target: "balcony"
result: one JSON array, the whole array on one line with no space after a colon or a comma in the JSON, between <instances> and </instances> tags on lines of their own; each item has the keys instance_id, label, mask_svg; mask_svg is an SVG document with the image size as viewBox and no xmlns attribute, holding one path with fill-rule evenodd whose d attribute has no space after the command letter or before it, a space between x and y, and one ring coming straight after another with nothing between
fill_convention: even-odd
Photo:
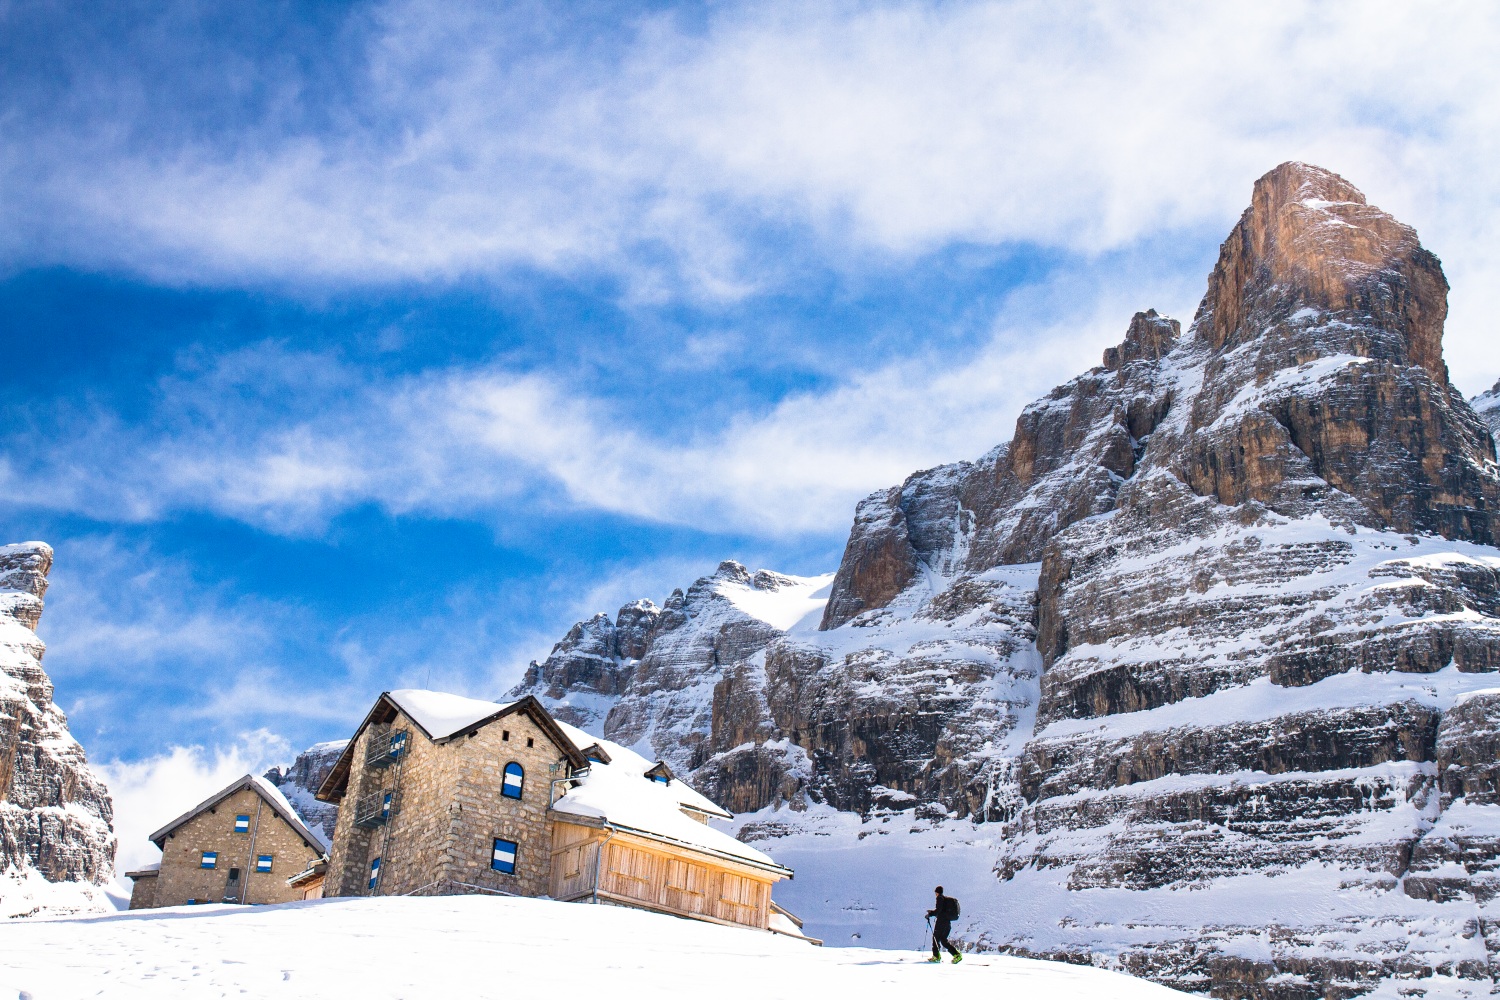
<instances>
[{"instance_id":1,"label":"balcony","mask_svg":"<svg viewBox=\"0 0 1500 1000\"><path fill-rule=\"evenodd\" d=\"M376 828L388 822L392 811L393 793L389 791L380 791L361 797L356 804L355 825L364 828Z\"/></svg>"},{"instance_id":2,"label":"balcony","mask_svg":"<svg viewBox=\"0 0 1500 1000\"><path fill-rule=\"evenodd\" d=\"M405 730L399 730L384 734L372 733L367 744L366 757L366 766L374 768L385 768L399 762L407 751L409 743L409 733Z\"/></svg>"}]
</instances>

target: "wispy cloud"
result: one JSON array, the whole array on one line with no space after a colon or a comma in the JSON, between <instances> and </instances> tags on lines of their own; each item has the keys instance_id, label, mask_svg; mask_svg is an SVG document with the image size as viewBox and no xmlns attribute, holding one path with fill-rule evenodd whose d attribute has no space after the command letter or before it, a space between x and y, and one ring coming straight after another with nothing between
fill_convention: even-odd
<instances>
[{"instance_id":1,"label":"wispy cloud","mask_svg":"<svg viewBox=\"0 0 1500 1000\"><path fill-rule=\"evenodd\" d=\"M1094 255L1161 232L1227 228L1254 177L1285 158L1311 159L1344 172L1421 230L1456 277L1449 355L1492 378L1487 319L1500 307L1500 261L1483 222L1500 208L1491 137L1500 131L1500 72L1491 56L1500 35L1500 12L1481 4L1449 9L1394 3L1216 5L1185 15L1179 5L953 3L735 5L605 24L534 6L442 5L391 0L330 28L342 58L324 58L330 39L304 32L263 51L206 36L200 17L161 12L99 43L128 51L59 50L72 90L35 98L18 75L0 126L0 254L14 266L54 263L120 269L167 282L268 282L308 288L544 270L621 276L631 296L733 298L798 279L800 262L877 273L945 245L1026 243ZM229 75L216 90L202 82L205 64ZM22 8L6 13L20 35Z\"/></svg>"},{"instance_id":2,"label":"wispy cloud","mask_svg":"<svg viewBox=\"0 0 1500 1000\"><path fill-rule=\"evenodd\" d=\"M210 749L200 746L171 746L156 754L130 762L114 760L92 765L109 789L114 807L114 828L117 839L116 871L126 895L130 887L122 874L160 859L160 851L148 840L150 834L229 783L248 773L260 774L271 766L289 761L292 750L285 740L263 729L242 734L232 743Z\"/></svg>"},{"instance_id":3,"label":"wispy cloud","mask_svg":"<svg viewBox=\"0 0 1500 1000\"><path fill-rule=\"evenodd\" d=\"M842 531L856 498L932 464L977 456L1008 437L1015 416L1027 402L1096 361L1101 347L1118 340L1139 291L1093 289L1088 313L1066 303L1072 285L1028 289L1006 304L1003 320L976 353L958 358L920 353L868 370L850 372L827 388L793 393L763 407L689 429L656 427L556 372L513 372L497 365L450 367L412 375L384 375L270 342L209 359L196 356L160 383L153 417L130 426L111 413L63 414L55 425L12 437L10 466L0 494L19 504L129 520L202 510L282 533L314 533L343 510L373 504L393 513L473 518L497 524L507 519L586 510L722 534L783 538ZM1159 278L1150 282L1167 300L1192 301L1181 288Z\"/></svg>"}]
</instances>

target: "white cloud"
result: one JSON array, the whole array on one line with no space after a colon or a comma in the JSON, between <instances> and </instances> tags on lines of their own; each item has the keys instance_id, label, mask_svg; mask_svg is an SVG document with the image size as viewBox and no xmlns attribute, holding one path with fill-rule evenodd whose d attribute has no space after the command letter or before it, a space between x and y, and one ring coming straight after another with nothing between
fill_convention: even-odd
<instances>
[{"instance_id":1,"label":"white cloud","mask_svg":"<svg viewBox=\"0 0 1500 1000\"><path fill-rule=\"evenodd\" d=\"M495 523L562 510L600 511L647 521L770 538L837 533L846 528L854 500L932 464L976 457L1009 437L1017 412L1051 387L1096 363L1102 346L1118 342L1134 307L1192 300L1169 280L1134 277L1129 292L1095 282L1082 308L1071 302L1080 280L1026 289L1005 305L1004 320L975 354L957 360L922 354L846 375L829 389L789 395L761 412L740 411L721 423L668 433L625 418L609 403L554 375L462 366L410 376L376 376L316 355L265 344L208 362L166 380L153 431L99 419L87 435L45 434L30 443L33 464L11 490L15 499L108 518L159 517L173 511L205 509L277 531L310 532L344 509L372 503L396 513L471 517ZM294 408L264 406L261 399L297 400ZM1138 283L1153 286L1157 297L1136 299Z\"/></svg>"},{"instance_id":2,"label":"white cloud","mask_svg":"<svg viewBox=\"0 0 1500 1000\"><path fill-rule=\"evenodd\" d=\"M150 834L241 776L260 773L290 759L290 747L285 740L263 729L242 734L234 744L208 749L198 746L174 746L151 758L130 762L116 760L92 765L108 787L113 800L117 841L116 872L127 895L130 881L122 879L125 872L160 860L160 851L148 840Z\"/></svg>"},{"instance_id":3,"label":"white cloud","mask_svg":"<svg viewBox=\"0 0 1500 1000\"><path fill-rule=\"evenodd\" d=\"M1478 359L1498 267L1484 223L1500 206L1500 178L1491 170L1500 123L1499 13L1493 7L1354 2L1235 5L969 3L721 6L699 23L660 14L598 39L566 21L525 26L537 13L402 1L356 16L350 76L325 97L281 60L259 72L287 95L248 121L179 132L143 129L150 103L127 104L141 121L36 122L6 169L12 258L27 264L50 255L178 280L379 281L491 273L518 265L626 273L639 293L732 296L796 275L785 251L859 270L958 242L1029 242L1091 254L1182 227L1226 232L1254 177L1285 158L1307 158L1341 171L1425 234L1456 276L1454 322L1459 360ZM757 239L780 227L818 238L766 246ZM82 65L77 86L104 88Z\"/></svg>"}]
</instances>

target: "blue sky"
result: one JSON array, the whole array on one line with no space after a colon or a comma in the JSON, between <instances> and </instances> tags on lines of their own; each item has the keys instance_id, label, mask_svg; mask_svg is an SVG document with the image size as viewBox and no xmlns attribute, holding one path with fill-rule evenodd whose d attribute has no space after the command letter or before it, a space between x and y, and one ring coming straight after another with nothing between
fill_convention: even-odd
<instances>
[{"instance_id":1,"label":"blue sky","mask_svg":"<svg viewBox=\"0 0 1500 1000\"><path fill-rule=\"evenodd\" d=\"M977 456L1005 439L1022 405L1094 363L1139 308L1190 319L1208 269L1260 173L1289 158L1335 168L1422 234L1453 282L1446 351L1457 382L1471 396L1500 378L1492 319L1500 310L1500 257L1490 233L1500 202L1497 12L1483 5L1257 4L1254 10L1118 4L392 4L0 4L0 523L7 540L46 539L58 553L42 631L59 699L94 761L119 770L190 752L238 767L346 733L381 688L426 684L495 697L578 618L688 583L726 557L801 574L833 569L857 498L925 466Z\"/></svg>"}]
</instances>

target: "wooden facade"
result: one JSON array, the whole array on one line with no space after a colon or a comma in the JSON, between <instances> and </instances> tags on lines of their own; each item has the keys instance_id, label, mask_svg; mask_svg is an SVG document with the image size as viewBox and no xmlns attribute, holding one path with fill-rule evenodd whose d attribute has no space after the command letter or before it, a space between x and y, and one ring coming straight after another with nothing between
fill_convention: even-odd
<instances>
[{"instance_id":1,"label":"wooden facade","mask_svg":"<svg viewBox=\"0 0 1500 1000\"><path fill-rule=\"evenodd\" d=\"M707 921L767 929L771 916L771 886L784 875L739 861L624 830L586 826L560 819L553 823L552 898L560 900L594 900L632 906Z\"/></svg>"},{"instance_id":2,"label":"wooden facade","mask_svg":"<svg viewBox=\"0 0 1500 1000\"><path fill-rule=\"evenodd\" d=\"M731 819L724 810L675 778L666 764L555 721L535 697L504 705L427 691L383 692L316 795L340 806L322 892L329 897L483 892L631 906L682 917L799 935L795 928L774 916L771 885L793 873L707 824L710 817ZM399 738L401 751L385 752Z\"/></svg>"}]
</instances>

